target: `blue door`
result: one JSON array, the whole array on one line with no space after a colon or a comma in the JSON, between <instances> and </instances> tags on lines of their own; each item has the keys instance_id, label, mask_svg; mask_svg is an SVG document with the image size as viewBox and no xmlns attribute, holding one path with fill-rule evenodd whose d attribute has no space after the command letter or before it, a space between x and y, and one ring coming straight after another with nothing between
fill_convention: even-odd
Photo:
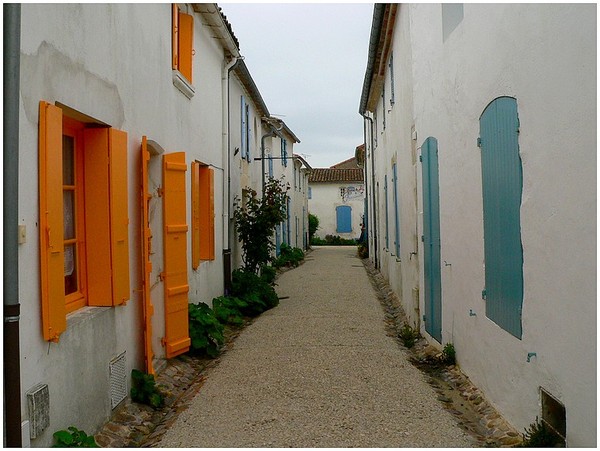
<instances>
[{"instance_id":1,"label":"blue door","mask_svg":"<svg viewBox=\"0 0 600 451\"><path fill-rule=\"evenodd\" d=\"M438 147L436 138L430 137L423 143L422 148L423 220L424 266L425 312L425 321L426 331L441 344L442 315L441 294L441 253L439 205Z\"/></svg>"},{"instance_id":2,"label":"blue door","mask_svg":"<svg viewBox=\"0 0 600 451\"><path fill-rule=\"evenodd\" d=\"M339 233L349 233L352 231L351 218L351 206L337 206L336 209L336 231Z\"/></svg>"},{"instance_id":3,"label":"blue door","mask_svg":"<svg viewBox=\"0 0 600 451\"><path fill-rule=\"evenodd\" d=\"M516 99L508 97L500 97L491 102L480 117L480 137L482 177L485 275L486 316L502 328L518 338L522 337L521 311L523 298L523 255L520 225L520 211L523 180L521 159L519 154L518 137L519 124Z\"/></svg>"}]
</instances>

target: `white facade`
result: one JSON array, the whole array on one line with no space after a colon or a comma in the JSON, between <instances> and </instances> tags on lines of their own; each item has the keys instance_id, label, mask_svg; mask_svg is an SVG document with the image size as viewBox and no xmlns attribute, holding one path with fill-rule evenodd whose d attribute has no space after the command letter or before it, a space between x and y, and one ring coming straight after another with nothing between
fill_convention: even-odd
<instances>
[{"instance_id":1,"label":"white facade","mask_svg":"<svg viewBox=\"0 0 600 451\"><path fill-rule=\"evenodd\" d=\"M241 99L244 95L248 106L250 157L260 156L260 137L268 130L261 120L269 115L245 66L233 66L240 55L237 43L216 4L178 4L178 9L193 19L192 82L172 67L172 4L113 4L109 5L23 4L21 16L21 49L19 175L19 224L26 228L26 241L19 246L21 321L20 341L21 361L21 415L24 435L34 447L52 446L54 432L73 425L92 434L111 416L111 383L128 396L131 370L145 368L144 334L146 330L154 358L149 360L157 372L165 365L165 275L165 227L163 163L166 154L185 152L185 223L174 227L179 230L193 226L191 162L198 162L213 172L213 203L214 257L201 259L197 269L192 262L192 233L186 232L186 255L181 255L187 266L188 302L207 302L224 293L227 267L225 250L232 249L232 270L239 265L239 247L232 222L233 202L245 186L260 188L260 162L241 158ZM114 307L85 306L66 316L67 325L57 342L46 341L42 334L42 318L40 270L40 204L39 171L40 100L68 116L126 131L127 191L119 194L127 197L129 272L129 296L125 304ZM149 140L150 158L148 165L149 221L151 240L149 290L151 299L150 322L144 327L142 292L143 285L142 234L141 148L143 136ZM28 411L27 393L41 384L49 387L49 410L35 413L49 418L49 425L35 436L32 412ZM124 380L111 378L108 367L118 357ZM88 261L87 272L97 270L92 261Z\"/></svg>"},{"instance_id":2,"label":"white facade","mask_svg":"<svg viewBox=\"0 0 600 451\"><path fill-rule=\"evenodd\" d=\"M596 7L592 5L401 4L376 7L382 35L389 31L389 54L378 48L372 55L372 71L385 67L383 81L367 71L360 110L366 117L366 173L369 204L369 253L402 301L409 318L433 344L454 343L461 368L514 427L523 431L541 412L542 389L564 405L566 414L566 439L569 446L596 446L596 170ZM518 142L523 181L520 209L520 226L523 260L522 336L517 338L486 316L486 300L481 298L485 283L481 152L477 140L480 136L480 116L491 102L500 97L516 99L519 123ZM441 343L426 332L424 296L423 200L422 147L429 136L438 139L441 297ZM385 241L385 178L388 182L388 202L391 206L392 164L397 163L400 255L392 255L395 219L388 209L388 247Z\"/></svg>"},{"instance_id":3,"label":"white facade","mask_svg":"<svg viewBox=\"0 0 600 451\"><path fill-rule=\"evenodd\" d=\"M319 220L319 227L314 235L324 240L327 235L338 236L345 239L358 239L361 234L361 226L363 219L364 208L365 188L364 183L359 180L321 182L309 181L310 195L308 202L309 213L315 215ZM338 207L350 207L351 216L349 232L341 232L339 226L336 214ZM318 168L313 171L319 171Z\"/></svg>"}]
</instances>

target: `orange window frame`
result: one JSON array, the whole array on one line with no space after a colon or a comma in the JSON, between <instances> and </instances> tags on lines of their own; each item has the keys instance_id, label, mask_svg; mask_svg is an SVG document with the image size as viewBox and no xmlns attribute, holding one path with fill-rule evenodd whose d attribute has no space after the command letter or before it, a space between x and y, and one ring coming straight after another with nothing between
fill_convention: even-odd
<instances>
[{"instance_id":1,"label":"orange window frame","mask_svg":"<svg viewBox=\"0 0 600 451\"><path fill-rule=\"evenodd\" d=\"M75 194L74 199L75 237L74 239L64 239L64 245L74 244L76 249L74 263L77 274L77 290L70 294L65 294L65 305L67 314L87 305L87 283L85 248L84 194L84 162L83 154L84 150L83 141L83 131L84 125L80 122L63 116L63 136L68 136L73 138L74 142L74 185L65 185L63 180L63 192L67 190L72 190Z\"/></svg>"}]
</instances>

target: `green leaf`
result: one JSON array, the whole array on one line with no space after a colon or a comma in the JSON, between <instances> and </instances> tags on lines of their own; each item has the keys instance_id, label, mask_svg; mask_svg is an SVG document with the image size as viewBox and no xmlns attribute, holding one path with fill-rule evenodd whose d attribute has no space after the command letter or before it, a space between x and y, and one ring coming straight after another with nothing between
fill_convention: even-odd
<instances>
[{"instance_id":1,"label":"green leaf","mask_svg":"<svg viewBox=\"0 0 600 451\"><path fill-rule=\"evenodd\" d=\"M74 440L72 435L69 431L61 430L56 432L52 435L57 439L59 445L63 444L68 446L72 444Z\"/></svg>"}]
</instances>

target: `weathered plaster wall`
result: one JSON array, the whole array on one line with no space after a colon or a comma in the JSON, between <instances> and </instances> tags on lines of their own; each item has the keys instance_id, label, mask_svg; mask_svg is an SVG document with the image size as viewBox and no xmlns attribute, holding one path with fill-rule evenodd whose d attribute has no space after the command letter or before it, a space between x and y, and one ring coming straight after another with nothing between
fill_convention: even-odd
<instances>
[{"instance_id":1,"label":"weathered plaster wall","mask_svg":"<svg viewBox=\"0 0 600 451\"><path fill-rule=\"evenodd\" d=\"M519 430L530 424L540 412L539 386L544 388L566 405L568 444L572 446L593 446L596 441L596 365L595 200L596 76L595 5L464 5L464 20L443 41L441 5L410 5L414 88L414 114L419 146L429 135L438 138L439 149L442 258L452 265L442 267L443 342L454 342L461 367ZM523 338L517 339L486 318L481 292L484 287L483 231L480 154L475 141L479 135L479 117L489 102L500 96L516 97L520 122L519 144L523 167L523 191L521 209L521 228L524 258ZM530 351L538 354L529 364L525 358ZM478 316L468 316L471 308Z\"/></svg>"}]
</instances>

